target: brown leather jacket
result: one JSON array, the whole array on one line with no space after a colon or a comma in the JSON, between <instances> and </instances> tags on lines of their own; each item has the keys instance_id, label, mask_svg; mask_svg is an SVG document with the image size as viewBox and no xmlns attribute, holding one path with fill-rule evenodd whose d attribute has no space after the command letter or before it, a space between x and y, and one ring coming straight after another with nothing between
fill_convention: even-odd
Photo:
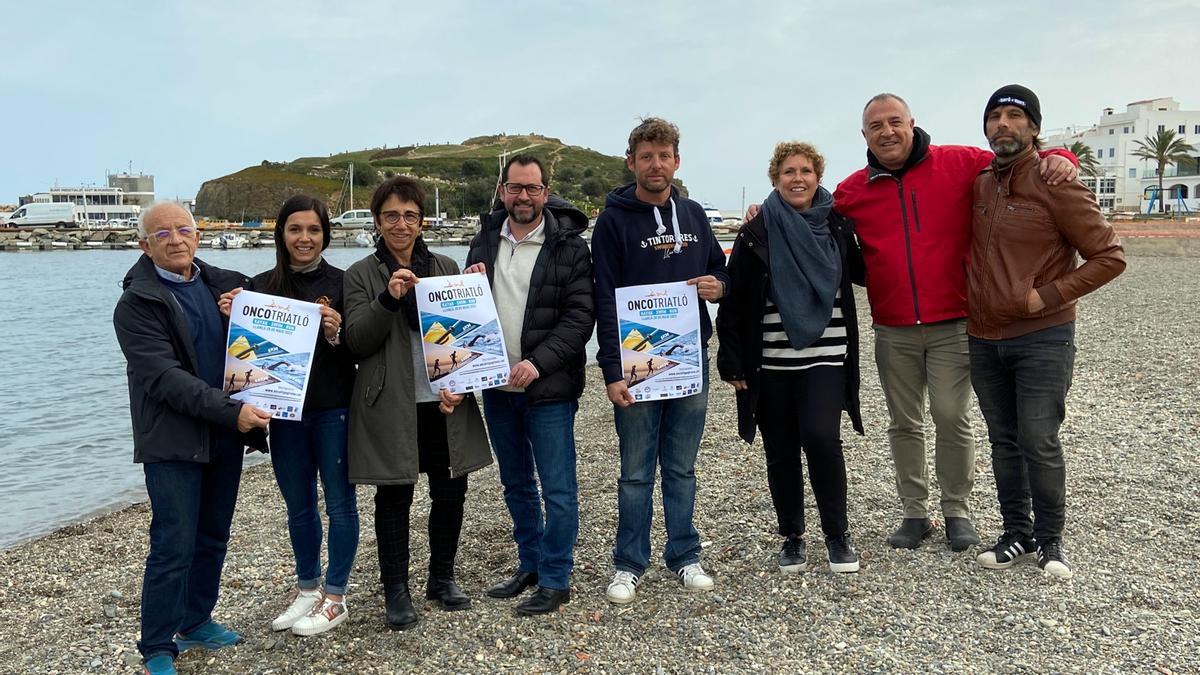
<instances>
[{"instance_id":1,"label":"brown leather jacket","mask_svg":"<svg viewBox=\"0 0 1200 675\"><path fill-rule=\"evenodd\" d=\"M974 185L974 212L968 280L968 334L982 339L1006 339L1074 321L1076 300L1110 281L1125 269L1124 253L1119 238L1100 213L1095 196L1078 181L1051 188L1038 176L1038 155L1032 147L1007 166L992 165L980 173ZM1028 309L1029 290L1036 290L1046 307L1034 313ZM1077 252L1086 262L1077 267Z\"/></svg>"}]
</instances>

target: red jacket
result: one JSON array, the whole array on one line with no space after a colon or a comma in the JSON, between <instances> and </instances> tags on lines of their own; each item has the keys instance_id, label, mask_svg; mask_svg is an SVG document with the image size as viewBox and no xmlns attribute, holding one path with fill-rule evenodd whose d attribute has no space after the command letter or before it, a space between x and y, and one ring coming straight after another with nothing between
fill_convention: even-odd
<instances>
[{"instance_id":1,"label":"red jacket","mask_svg":"<svg viewBox=\"0 0 1200 675\"><path fill-rule=\"evenodd\" d=\"M898 176L870 165L853 173L837 186L834 196L836 210L854 222L866 269L866 284L873 322L884 326L911 326L967 317L967 261L970 245L974 183L978 173L989 166L994 153L976 147L928 145L923 157ZM1055 149L1041 154L1061 154L1074 161L1074 155Z\"/></svg>"}]
</instances>

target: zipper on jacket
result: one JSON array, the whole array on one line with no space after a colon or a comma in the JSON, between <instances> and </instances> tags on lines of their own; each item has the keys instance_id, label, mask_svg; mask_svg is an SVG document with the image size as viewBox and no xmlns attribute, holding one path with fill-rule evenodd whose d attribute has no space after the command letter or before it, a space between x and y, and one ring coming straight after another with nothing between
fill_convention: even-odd
<instances>
[{"instance_id":1,"label":"zipper on jacket","mask_svg":"<svg viewBox=\"0 0 1200 675\"><path fill-rule=\"evenodd\" d=\"M916 233L921 231L919 216L917 206L917 193L915 189L911 191L911 199Z\"/></svg>"},{"instance_id":2,"label":"zipper on jacket","mask_svg":"<svg viewBox=\"0 0 1200 675\"><path fill-rule=\"evenodd\" d=\"M907 262L916 324L921 324L915 274L913 263L912 247L906 208L902 179L897 179L898 193L901 209L902 222L905 240Z\"/></svg>"}]
</instances>

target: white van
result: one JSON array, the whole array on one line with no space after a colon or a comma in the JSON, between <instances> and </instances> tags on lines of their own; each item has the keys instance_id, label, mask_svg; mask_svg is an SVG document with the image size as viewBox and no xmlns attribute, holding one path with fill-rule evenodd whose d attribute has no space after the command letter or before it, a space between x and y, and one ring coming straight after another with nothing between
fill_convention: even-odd
<instances>
[{"instance_id":1,"label":"white van","mask_svg":"<svg viewBox=\"0 0 1200 675\"><path fill-rule=\"evenodd\" d=\"M32 203L22 206L12 213L7 222L8 227L50 226L68 227L77 225L74 203L67 202L57 202L55 203Z\"/></svg>"},{"instance_id":2,"label":"white van","mask_svg":"<svg viewBox=\"0 0 1200 675\"><path fill-rule=\"evenodd\" d=\"M374 223L370 209L360 209L358 210L349 210L330 220L333 227L359 228L369 228L373 227Z\"/></svg>"}]
</instances>

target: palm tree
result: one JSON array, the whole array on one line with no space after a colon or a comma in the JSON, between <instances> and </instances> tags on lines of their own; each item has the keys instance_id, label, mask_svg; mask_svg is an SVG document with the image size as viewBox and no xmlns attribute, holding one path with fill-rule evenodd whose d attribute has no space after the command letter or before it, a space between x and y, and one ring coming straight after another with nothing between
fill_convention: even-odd
<instances>
[{"instance_id":1,"label":"palm tree","mask_svg":"<svg viewBox=\"0 0 1200 675\"><path fill-rule=\"evenodd\" d=\"M1079 168L1082 173L1091 177L1096 177L1099 173L1099 164L1095 154L1091 147L1080 140L1072 142L1070 146L1063 145L1068 151L1075 155L1079 163Z\"/></svg>"},{"instance_id":2,"label":"palm tree","mask_svg":"<svg viewBox=\"0 0 1200 675\"><path fill-rule=\"evenodd\" d=\"M1196 150L1192 145L1186 143L1183 138L1178 138L1174 130L1160 128L1155 136L1147 136L1144 140L1134 141L1137 147L1131 154L1135 157L1156 162L1157 166L1159 205L1160 213L1164 211L1163 179L1166 167L1184 160L1188 160Z\"/></svg>"}]
</instances>

